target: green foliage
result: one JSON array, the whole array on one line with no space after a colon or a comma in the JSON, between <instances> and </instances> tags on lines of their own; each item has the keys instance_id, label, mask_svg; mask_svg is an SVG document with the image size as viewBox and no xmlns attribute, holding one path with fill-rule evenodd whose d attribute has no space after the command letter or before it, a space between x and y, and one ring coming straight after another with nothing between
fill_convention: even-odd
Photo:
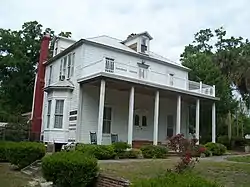
<instances>
[{"instance_id":1,"label":"green foliage","mask_svg":"<svg viewBox=\"0 0 250 187\"><path fill-rule=\"evenodd\" d=\"M238 156L236 157L229 157L226 159L230 161L239 162L250 163L250 156Z\"/></svg>"},{"instance_id":2,"label":"green foliage","mask_svg":"<svg viewBox=\"0 0 250 187\"><path fill-rule=\"evenodd\" d=\"M147 145L145 147L144 145L141 149L142 153L144 158L166 158L167 156L168 150L167 148L163 146Z\"/></svg>"},{"instance_id":3,"label":"green foliage","mask_svg":"<svg viewBox=\"0 0 250 187\"><path fill-rule=\"evenodd\" d=\"M226 154L226 146L223 146L225 145L218 143L214 143L210 142L206 144L205 145L205 146L208 150L212 152L213 155L219 156L224 154L225 152Z\"/></svg>"},{"instance_id":4,"label":"green foliage","mask_svg":"<svg viewBox=\"0 0 250 187\"><path fill-rule=\"evenodd\" d=\"M116 142L112 144L114 148L114 150L116 154L120 154L124 152L128 149L131 148L130 144L129 146L127 142Z\"/></svg>"},{"instance_id":5,"label":"green foliage","mask_svg":"<svg viewBox=\"0 0 250 187\"><path fill-rule=\"evenodd\" d=\"M118 157L120 158L118 159L132 159L141 158L143 157L142 152L140 149L133 149L125 151L121 153L120 153Z\"/></svg>"},{"instance_id":6,"label":"green foliage","mask_svg":"<svg viewBox=\"0 0 250 187\"><path fill-rule=\"evenodd\" d=\"M167 172L165 175L159 176L155 178L143 179L134 183L132 186L133 187L221 187L221 185L211 182L200 177L194 174L187 172L188 173L179 174L171 172Z\"/></svg>"},{"instance_id":7,"label":"green foliage","mask_svg":"<svg viewBox=\"0 0 250 187\"><path fill-rule=\"evenodd\" d=\"M52 38L54 35L54 31L49 28L43 29L42 25L36 21L30 21L24 23L21 29L17 30L12 30L8 29L0 28L0 80L1 84L0 91L0 121L17 122L16 119L21 113L30 111L32 106L32 99L34 84L35 77L36 65L39 59L40 44L42 35L44 31L51 35ZM68 37L72 36L70 32L62 32L61 35ZM52 52L52 49L49 50ZM51 46L53 47L53 43Z\"/></svg>"},{"instance_id":8,"label":"green foliage","mask_svg":"<svg viewBox=\"0 0 250 187\"><path fill-rule=\"evenodd\" d=\"M79 144L76 148L76 150L81 151L83 153L90 155L92 155L99 160L103 160L112 159L115 157L115 150L113 146L114 145L100 145L84 144Z\"/></svg>"},{"instance_id":9,"label":"green foliage","mask_svg":"<svg viewBox=\"0 0 250 187\"><path fill-rule=\"evenodd\" d=\"M234 148L240 147L244 146L248 144L248 140L244 139L246 138L240 137L232 137L232 144Z\"/></svg>"},{"instance_id":10,"label":"green foliage","mask_svg":"<svg viewBox=\"0 0 250 187\"><path fill-rule=\"evenodd\" d=\"M12 164L18 166L19 169L21 169L29 165L35 161L42 158L45 154L45 148L44 144L33 142L20 142L16 143L12 142L14 143L8 143L6 147L7 157L8 161Z\"/></svg>"},{"instance_id":11,"label":"green foliage","mask_svg":"<svg viewBox=\"0 0 250 187\"><path fill-rule=\"evenodd\" d=\"M7 145L12 143L10 142L4 141L0 141L0 162L4 162L7 161L7 149L5 149L9 146Z\"/></svg>"},{"instance_id":12,"label":"green foliage","mask_svg":"<svg viewBox=\"0 0 250 187\"><path fill-rule=\"evenodd\" d=\"M226 149L231 149L232 147L232 143L229 139L227 135L222 135L224 136L219 136L217 142L222 144L226 146L228 148Z\"/></svg>"},{"instance_id":13,"label":"green foliage","mask_svg":"<svg viewBox=\"0 0 250 187\"><path fill-rule=\"evenodd\" d=\"M42 160L42 169L43 177L48 181L52 181L54 185L56 185L62 187L84 187L90 185L93 181L97 175L98 170L97 159L94 158L86 155L78 151L74 151L70 152L59 152L54 154L50 156L45 156Z\"/></svg>"}]
</instances>

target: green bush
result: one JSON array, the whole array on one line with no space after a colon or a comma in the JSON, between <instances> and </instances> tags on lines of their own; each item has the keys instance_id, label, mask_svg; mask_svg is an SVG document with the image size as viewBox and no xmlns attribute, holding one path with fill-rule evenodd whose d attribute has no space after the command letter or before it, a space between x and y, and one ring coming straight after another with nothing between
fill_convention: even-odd
<instances>
[{"instance_id":1,"label":"green bush","mask_svg":"<svg viewBox=\"0 0 250 187\"><path fill-rule=\"evenodd\" d=\"M48 181L52 181L54 185L56 185L62 187L84 187L90 185L94 180L97 175L98 170L97 159L93 157L89 156L86 155L81 152L77 151L71 151L69 152L58 152L50 156L45 156L42 160L42 169L43 177Z\"/></svg>"},{"instance_id":2,"label":"green bush","mask_svg":"<svg viewBox=\"0 0 250 187\"><path fill-rule=\"evenodd\" d=\"M141 149L142 153L144 158L166 158L167 156L168 150L167 148L163 146L147 145L145 147L144 145Z\"/></svg>"},{"instance_id":3,"label":"green bush","mask_svg":"<svg viewBox=\"0 0 250 187\"><path fill-rule=\"evenodd\" d=\"M100 145L84 144L79 144L78 146L77 144L76 150L81 151L83 153L90 155L92 155L99 160L103 160L112 159L115 157L115 151L113 146L111 145Z\"/></svg>"},{"instance_id":4,"label":"green bush","mask_svg":"<svg viewBox=\"0 0 250 187\"><path fill-rule=\"evenodd\" d=\"M223 135L225 136L219 136L218 139L218 143L225 145L227 148L228 149L232 149L232 143L229 139L227 135Z\"/></svg>"},{"instance_id":5,"label":"green bush","mask_svg":"<svg viewBox=\"0 0 250 187\"><path fill-rule=\"evenodd\" d=\"M112 144L114 148L115 153L119 155L120 154L124 153L127 149L131 148L132 147L125 142L117 142Z\"/></svg>"},{"instance_id":6,"label":"green bush","mask_svg":"<svg viewBox=\"0 0 250 187\"><path fill-rule=\"evenodd\" d=\"M133 149L125 151L119 155L119 158L122 159L133 159L140 158L144 157L142 155L142 151L139 149Z\"/></svg>"},{"instance_id":7,"label":"green bush","mask_svg":"<svg viewBox=\"0 0 250 187\"><path fill-rule=\"evenodd\" d=\"M44 144L33 142L15 142L17 143L12 142L14 143L9 143L6 147L7 158L10 163L17 166L20 170L21 169L29 165L35 161L42 158L45 154L45 148Z\"/></svg>"},{"instance_id":8,"label":"green bush","mask_svg":"<svg viewBox=\"0 0 250 187\"><path fill-rule=\"evenodd\" d=\"M218 143L214 143L210 142L206 144L205 145L205 146L208 150L212 152L212 154L218 156L223 155L226 151L226 149L227 151L226 146L223 146L225 145Z\"/></svg>"},{"instance_id":9,"label":"green bush","mask_svg":"<svg viewBox=\"0 0 250 187\"><path fill-rule=\"evenodd\" d=\"M234 148L237 148L242 147L248 144L248 142L245 138L241 137L232 137L232 143Z\"/></svg>"},{"instance_id":10,"label":"green bush","mask_svg":"<svg viewBox=\"0 0 250 187\"><path fill-rule=\"evenodd\" d=\"M7 160L7 152L6 151L8 150L5 148L9 146L7 145L12 143L10 142L4 141L0 141L0 162L6 162Z\"/></svg>"},{"instance_id":11,"label":"green bush","mask_svg":"<svg viewBox=\"0 0 250 187\"><path fill-rule=\"evenodd\" d=\"M191 173L187 173L179 174L171 172L166 173L168 174L154 178L147 179L143 179L132 184L132 187L220 187L222 186L211 181L206 180L196 175Z\"/></svg>"}]
</instances>

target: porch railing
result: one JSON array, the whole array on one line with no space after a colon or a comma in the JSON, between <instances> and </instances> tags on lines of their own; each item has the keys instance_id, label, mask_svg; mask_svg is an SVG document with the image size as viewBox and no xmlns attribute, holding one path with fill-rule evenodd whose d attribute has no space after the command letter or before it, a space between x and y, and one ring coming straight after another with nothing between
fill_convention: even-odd
<instances>
[{"instance_id":1,"label":"porch railing","mask_svg":"<svg viewBox=\"0 0 250 187\"><path fill-rule=\"evenodd\" d=\"M82 68L81 73L83 76L83 78L97 73L104 72L108 73L122 76L135 79L138 79L146 82L159 84L165 86L169 86L180 89L194 92L202 94L211 96L215 96L215 87L213 86L207 85L200 82L191 81L184 78L178 77L174 75L168 74L150 69L145 69L140 67L125 63L116 61L113 62L109 60L103 59L100 60L95 62L93 62L83 67Z\"/></svg>"}]
</instances>

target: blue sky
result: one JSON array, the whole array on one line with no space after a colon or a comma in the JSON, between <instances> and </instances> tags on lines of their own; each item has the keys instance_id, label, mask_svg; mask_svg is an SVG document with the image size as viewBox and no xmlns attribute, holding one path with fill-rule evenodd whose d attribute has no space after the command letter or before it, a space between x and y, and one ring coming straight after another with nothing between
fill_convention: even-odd
<instances>
[{"instance_id":1,"label":"blue sky","mask_svg":"<svg viewBox=\"0 0 250 187\"><path fill-rule=\"evenodd\" d=\"M227 30L229 35L241 36L250 38L250 15L249 10L250 4L250 0L211 0L207 1L197 0L130 0L123 1L117 0L73 0L69 1L63 0L45 0L41 1L33 0L1 0L0 15L0 28L6 28L17 29L21 27L22 23L26 21L37 20L45 27L49 27L58 32L63 31L71 31L73 34L73 39L77 39L102 35L108 35L117 38L122 39L126 38L128 34L137 32L148 31L154 39L151 43L151 50L169 58L170 60L178 61L180 54L183 52L184 46L192 42L194 33L201 29L208 28L214 29L222 26Z\"/></svg>"}]
</instances>

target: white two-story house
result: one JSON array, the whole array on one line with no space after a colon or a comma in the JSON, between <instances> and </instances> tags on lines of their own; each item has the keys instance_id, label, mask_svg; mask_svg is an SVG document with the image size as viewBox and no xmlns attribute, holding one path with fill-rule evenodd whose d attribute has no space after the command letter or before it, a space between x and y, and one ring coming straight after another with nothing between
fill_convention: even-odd
<instances>
[{"instance_id":1,"label":"white two-story house","mask_svg":"<svg viewBox=\"0 0 250 187\"><path fill-rule=\"evenodd\" d=\"M211 119L212 117L212 141L215 142L216 134L215 103L218 99L215 95L215 87L198 82L193 82L188 79L188 68L167 59L150 51L150 44L153 38L146 32L138 34L131 34L124 40L120 40L107 36L102 36L76 41L60 37L56 37L53 57L46 62L46 79L44 103L43 107L42 134L44 142L66 143L72 141L87 143L91 143L91 139L90 134L96 134L97 140L97 144L111 144L111 134L117 135L119 141L124 141L136 147L140 144L149 143L156 145L166 140L166 138L179 133L189 136L189 104L196 104L196 121L195 125L196 137L199 138L200 105L204 104L208 107L212 107Z\"/></svg>"}]
</instances>

